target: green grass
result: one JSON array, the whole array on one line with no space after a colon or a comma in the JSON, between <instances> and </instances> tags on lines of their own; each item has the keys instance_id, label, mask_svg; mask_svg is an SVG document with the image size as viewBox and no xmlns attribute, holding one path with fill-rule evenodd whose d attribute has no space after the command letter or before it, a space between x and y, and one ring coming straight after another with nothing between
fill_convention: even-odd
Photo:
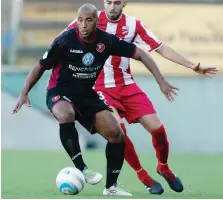
<instances>
[{"instance_id":1,"label":"green grass","mask_svg":"<svg viewBox=\"0 0 223 200\"><path fill-rule=\"evenodd\" d=\"M72 166L71 162L66 154L61 152L49 152L27 151L2 151L2 167L1 171L2 179L2 198L14 198L31 199L36 198L53 199L62 198L66 199L77 198L95 198L110 198L101 195L105 184L105 177L100 184L93 186L87 185L81 193L75 196L68 196L64 195L58 191L55 185L55 178L60 169L67 166ZM172 198L210 198L223 198L223 176L222 172L223 166L223 155L215 156L189 155L172 155L169 162L173 169L181 178L184 184L185 189L183 193L176 193L172 191L162 177L155 173L156 163L155 155L144 155L139 156L145 168L149 171L151 175L163 185L165 192L160 196L150 195L145 189L143 185L139 182L133 170L126 164L125 164L119 179L119 185L133 194L133 198L163 198L167 199ZM104 152L88 151L84 153L84 158L90 168L104 174L105 176L105 159Z\"/></svg>"}]
</instances>

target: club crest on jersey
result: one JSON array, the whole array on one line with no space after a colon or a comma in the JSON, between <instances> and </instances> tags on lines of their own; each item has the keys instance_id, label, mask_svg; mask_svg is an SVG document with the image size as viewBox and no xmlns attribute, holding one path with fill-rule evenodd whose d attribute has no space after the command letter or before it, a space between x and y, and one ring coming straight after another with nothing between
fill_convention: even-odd
<instances>
[{"instance_id":1,"label":"club crest on jersey","mask_svg":"<svg viewBox=\"0 0 223 200\"><path fill-rule=\"evenodd\" d=\"M53 103L54 102L58 101L60 99L60 95L58 95L52 98Z\"/></svg>"},{"instance_id":2,"label":"club crest on jersey","mask_svg":"<svg viewBox=\"0 0 223 200\"><path fill-rule=\"evenodd\" d=\"M122 33L123 35L127 35L129 32L129 27L127 26L123 26L122 29Z\"/></svg>"},{"instance_id":3,"label":"club crest on jersey","mask_svg":"<svg viewBox=\"0 0 223 200\"><path fill-rule=\"evenodd\" d=\"M105 49L105 45L102 43L98 43L96 47L96 50L100 53L102 53Z\"/></svg>"},{"instance_id":4,"label":"club crest on jersey","mask_svg":"<svg viewBox=\"0 0 223 200\"><path fill-rule=\"evenodd\" d=\"M85 66L89 66L93 64L94 60L94 55L91 53L86 53L82 58L82 62Z\"/></svg>"}]
</instances>

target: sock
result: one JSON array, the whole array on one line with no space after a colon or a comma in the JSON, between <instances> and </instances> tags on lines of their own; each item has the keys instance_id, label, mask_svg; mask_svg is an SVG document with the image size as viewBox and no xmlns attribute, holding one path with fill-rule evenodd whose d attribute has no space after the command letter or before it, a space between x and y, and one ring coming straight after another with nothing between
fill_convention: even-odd
<instances>
[{"instance_id":1,"label":"sock","mask_svg":"<svg viewBox=\"0 0 223 200\"><path fill-rule=\"evenodd\" d=\"M141 164L140 163L139 159L133 144L129 137L128 138L127 133L124 123L122 123L120 124L123 131L125 135L125 159L127 162L136 172L141 170L142 168Z\"/></svg>"},{"instance_id":2,"label":"sock","mask_svg":"<svg viewBox=\"0 0 223 200\"><path fill-rule=\"evenodd\" d=\"M74 122L72 122L68 123L60 124L60 138L63 146L73 162L76 167L77 168L81 171L83 171L86 166L86 165L83 160L80 148L79 142L79 138L78 133L76 129L75 124Z\"/></svg>"},{"instance_id":3,"label":"sock","mask_svg":"<svg viewBox=\"0 0 223 200\"><path fill-rule=\"evenodd\" d=\"M106 186L107 189L117 183L117 180L122 167L124 161L124 157L125 145L124 141L120 143L112 143L108 142L106 148L107 167L107 171Z\"/></svg>"},{"instance_id":4,"label":"sock","mask_svg":"<svg viewBox=\"0 0 223 200\"><path fill-rule=\"evenodd\" d=\"M156 156L159 162L163 164L166 164L168 159L169 149L169 144L166 133L165 129L163 125L162 124L159 128L151 133L152 137L152 142L156 152Z\"/></svg>"}]
</instances>

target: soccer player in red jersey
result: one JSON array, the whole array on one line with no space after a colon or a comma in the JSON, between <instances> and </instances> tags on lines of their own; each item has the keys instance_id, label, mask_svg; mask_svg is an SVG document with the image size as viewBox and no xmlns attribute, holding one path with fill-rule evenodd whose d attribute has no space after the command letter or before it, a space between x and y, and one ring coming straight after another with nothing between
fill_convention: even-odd
<instances>
[{"instance_id":1,"label":"soccer player in red jersey","mask_svg":"<svg viewBox=\"0 0 223 200\"><path fill-rule=\"evenodd\" d=\"M125 118L128 123L139 123L152 135L152 143L156 152L156 156L158 160L157 171L158 174L164 177L171 189L177 192L183 192L183 185L178 176L176 176L170 168L168 164L169 146L166 131L155 110L152 103L144 92L136 84L131 73L130 66L130 59L122 57L110 56L107 60L95 84L94 88L103 99L105 99L107 104L111 106L119 121L122 129L126 135L125 144L125 159L128 163L135 171L139 179L145 186L148 191L153 194L161 194L162 192L156 189L154 181L140 163L139 159L132 142L127 135L127 131L124 124L121 119ZM217 70L213 67L204 67L199 64L201 63L194 63L188 60L175 51L170 47L164 44L150 31L145 27L142 21L132 16L124 15L123 10L127 3L127 0L104 0L105 10L98 12L99 19L97 27L109 33L114 34L123 40L134 43L145 45L149 52L155 51L165 58L192 70L197 73L208 76L211 74L215 74ZM65 30L68 30L77 26L76 20L73 20ZM173 101L172 96L169 96L164 93L169 101ZM99 44L98 49L102 48Z\"/></svg>"}]
</instances>

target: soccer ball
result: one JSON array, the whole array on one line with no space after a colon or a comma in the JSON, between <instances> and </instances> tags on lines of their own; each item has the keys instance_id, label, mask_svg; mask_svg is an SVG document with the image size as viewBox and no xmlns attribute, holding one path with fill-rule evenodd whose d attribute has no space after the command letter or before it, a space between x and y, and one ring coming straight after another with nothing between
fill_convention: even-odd
<instances>
[{"instance_id":1,"label":"soccer ball","mask_svg":"<svg viewBox=\"0 0 223 200\"><path fill-rule=\"evenodd\" d=\"M81 171L76 168L72 167L65 167L67 168L63 168L58 174L56 178L56 185L60 192L61 192L64 194L71 195L75 195L82 191L85 185L85 180L84 176Z\"/></svg>"}]
</instances>

